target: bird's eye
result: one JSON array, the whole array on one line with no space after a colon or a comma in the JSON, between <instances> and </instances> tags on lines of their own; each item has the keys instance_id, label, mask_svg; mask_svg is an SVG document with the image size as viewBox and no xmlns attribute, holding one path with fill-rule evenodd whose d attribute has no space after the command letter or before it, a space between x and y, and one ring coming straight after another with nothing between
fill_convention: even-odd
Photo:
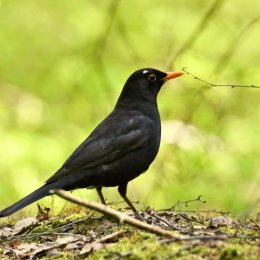
<instances>
[{"instance_id":1,"label":"bird's eye","mask_svg":"<svg viewBox=\"0 0 260 260\"><path fill-rule=\"evenodd\" d=\"M148 76L148 80L152 82L156 81L156 79L157 79L155 74L149 74Z\"/></svg>"}]
</instances>

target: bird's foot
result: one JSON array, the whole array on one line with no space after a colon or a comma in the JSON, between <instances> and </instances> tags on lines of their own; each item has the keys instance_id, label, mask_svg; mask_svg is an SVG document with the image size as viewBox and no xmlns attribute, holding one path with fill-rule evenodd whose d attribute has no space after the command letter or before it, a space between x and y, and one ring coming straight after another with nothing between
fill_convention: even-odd
<instances>
[{"instance_id":1,"label":"bird's foot","mask_svg":"<svg viewBox=\"0 0 260 260\"><path fill-rule=\"evenodd\" d=\"M134 211L136 212L133 212L136 219L137 219L141 221L145 221L145 219L138 211Z\"/></svg>"}]
</instances>

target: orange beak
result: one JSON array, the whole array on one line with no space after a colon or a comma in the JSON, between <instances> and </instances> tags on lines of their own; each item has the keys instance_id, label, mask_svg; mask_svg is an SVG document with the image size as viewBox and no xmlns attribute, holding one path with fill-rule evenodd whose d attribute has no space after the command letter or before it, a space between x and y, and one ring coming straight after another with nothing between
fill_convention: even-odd
<instances>
[{"instance_id":1,"label":"orange beak","mask_svg":"<svg viewBox=\"0 0 260 260\"><path fill-rule=\"evenodd\" d=\"M165 81L178 77L183 75L185 73L181 72L167 72L167 76L162 79Z\"/></svg>"}]
</instances>

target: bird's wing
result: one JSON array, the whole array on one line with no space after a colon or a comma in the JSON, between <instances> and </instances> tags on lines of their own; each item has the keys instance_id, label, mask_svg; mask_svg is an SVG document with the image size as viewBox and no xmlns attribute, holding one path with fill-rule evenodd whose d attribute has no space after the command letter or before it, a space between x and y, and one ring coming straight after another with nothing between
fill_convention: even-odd
<instances>
[{"instance_id":1,"label":"bird's wing","mask_svg":"<svg viewBox=\"0 0 260 260\"><path fill-rule=\"evenodd\" d=\"M45 182L48 183L63 178L84 169L87 169L111 162L122 157L128 153L146 145L149 141L151 137L151 130L153 126L153 122L150 118L143 115L137 115L133 117L115 118L118 120L113 120L113 114L104 120L90 135L71 155L59 170L50 178Z\"/></svg>"}]
</instances>

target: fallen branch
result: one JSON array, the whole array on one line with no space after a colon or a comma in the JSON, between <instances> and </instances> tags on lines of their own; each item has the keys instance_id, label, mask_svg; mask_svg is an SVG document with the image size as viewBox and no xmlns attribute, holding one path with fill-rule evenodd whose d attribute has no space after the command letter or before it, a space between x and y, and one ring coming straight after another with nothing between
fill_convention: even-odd
<instances>
[{"instance_id":1,"label":"fallen branch","mask_svg":"<svg viewBox=\"0 0 260 260\"><path fill-rule=\"evenodd\" d=\"M260 86L254 85L245 85L229 84L217 84L211 83L203 79L196 76L190 72L188 71L186 67L183 67L182 70L183 71L187 74L191 76L195 79L200 81L212 87L223 87L240 88L260 88Z\"/></svg>"},{"instance_id":2,"label":"fallen branch","mask_svg":"<svg viewBox=\"0 0 260 260\"><path fill-rule=\"evenodd\" d=\"M60 189L58 190L51 190L50 193L58 195L60 197L65 199L69 201L85 207L96 211L106 215L114 217L119 220L119 223L126 223L130 225L146 231L154 233L158 235L171 237L176 239L177 240L181 239L175 235L172 231L165 230L155 226L148 224L136 219L126 215L114 209L110 208L105 205L95 202L86 200L73 195L70 193Z\"/></svg>"}]
</instances>

